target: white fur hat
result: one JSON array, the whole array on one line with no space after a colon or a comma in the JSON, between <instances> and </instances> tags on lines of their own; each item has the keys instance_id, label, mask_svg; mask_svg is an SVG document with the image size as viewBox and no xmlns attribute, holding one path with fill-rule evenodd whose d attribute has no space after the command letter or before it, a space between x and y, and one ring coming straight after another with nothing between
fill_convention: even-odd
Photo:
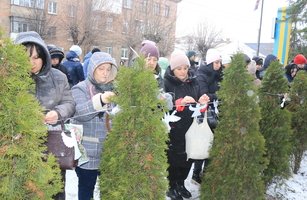
<instances>
[{"instance_id":1,"label":"white fur hat","mask_svg":"<svg viewBox=\"0 0 307 200\"><path fill-rule=\"evenodd\" d=\"M206 61L207 65L208 65L218 60L222 61L220 60L222 60L221 54L217 51L219 50L213 49L208 49L206 56Z\"/></svg>"},{"instance_id":2,"label":"white fur hat","mask_svg":"<svg viewBox=\"0 0 307 200\"><path fill-rule=\"evenodd\" d=\"M79 57L82 53L82 48L81 50L80 46L76 45L72 45L69 50L72 51L74 51Z\"/></svg>"}]
</instances>

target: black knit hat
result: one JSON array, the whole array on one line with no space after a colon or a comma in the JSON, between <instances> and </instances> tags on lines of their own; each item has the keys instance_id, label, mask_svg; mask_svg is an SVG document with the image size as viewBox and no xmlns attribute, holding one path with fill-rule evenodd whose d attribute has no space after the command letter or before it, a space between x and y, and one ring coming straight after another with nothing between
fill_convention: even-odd
<instances>
[{"instance_id":1,"label":"black knit hat","mask_svg":"<svg viewBox=\"0 0 307 200\"><path fill-rule=\"evenodd\" d=\"M188 58L192 58L191 57L196 55L196 52L192 50L191 50L186 53L186 54Z\"/></svg>"},{"instance_id":2,"label":"black knit hat","mask_svg":"<svg viewBox=\"0 0 307 200\"><path fill-rule=\"evenodd\" d=\"M101 52L101 50L100 49L95 47L95 49L94 47L91 51L92 54L96 52Z\"/></svg>"},{"instance_id":3,"label":"black knit hat","mask_svg":"<svg viewBox=\"0 0 307 200\"><path fill-rule=\"evenodd\" d=\"M257 65L263 65L263 58L256 56L255 56L251 59L255 61Z\"/></svg>"},{"instance_id":4,"label":"black knit hat","mask_svg":"<svg viewBox=\"0 0 307 200\"><path fill-rule=\"evenodd\" d=\"M57 47L54 47L50 49L49 52L52 60L52 58L59 58L60 62L61 62L64 57L64 53L61 48Z\"/></svg>"}]
</instances>

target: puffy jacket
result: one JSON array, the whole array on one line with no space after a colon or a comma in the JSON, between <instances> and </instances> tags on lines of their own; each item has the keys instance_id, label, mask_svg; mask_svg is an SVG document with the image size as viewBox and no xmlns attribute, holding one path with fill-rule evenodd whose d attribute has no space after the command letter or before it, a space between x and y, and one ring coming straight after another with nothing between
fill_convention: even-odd
<instances>
[{"instance_id":1,"label":"puffy jacket","mask_svg":"<svg viewBox=\"0 0 307 200\"><path fill-rule=\"evenodd\" d=\"M77 55L74 51L69 51L66 56L66 60L67 59L63 64L66 68L68 73L68 81L71 87L84 80L83 66L82 65Z\"/></svg>"}]
</instances>

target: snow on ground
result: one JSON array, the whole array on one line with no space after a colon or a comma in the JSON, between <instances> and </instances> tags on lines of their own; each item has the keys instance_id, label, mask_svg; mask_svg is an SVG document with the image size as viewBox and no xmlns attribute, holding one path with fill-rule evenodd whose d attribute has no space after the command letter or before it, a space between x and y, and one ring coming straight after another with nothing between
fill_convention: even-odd
<instances>
[{"instance_id":1,"label":"snow on ground","mask_svg":"<svg viewBox=\"0 0 307 200\"><path fill-rule=\"evenodd\" d=\"M302 160L300 169L297 174L292 174L292 176L287 180L283 180L283 182L272 184L269 188L266 194L270 194L275 199L297 200L306 200L307 198L307 150L304 155Z\"/></svg>"},{"instance_id":2,"label":"snow on ground","mask_svg":"<svg viewBox=\"0 0 307 200\"><path fill-rule=\"evenodd\" d=\"M307 152L305 152L301 165L301 167L298 174L293 174L288 180L284 180L282 183L276 184L272 184L269 188L267 192L270 196L270 200L303 200L307 199ZM66 200L78 200L78 194L77 196L78 186L78 178L76 175L74 170L66 170L66 183L65 187L66 195ZM191 200L199 200L199 196L200 192L199 191L200 187L191 182L192 170L191 170L188 177L185 181L185 185L187 189L191 192L192 196ZM94 200L99 200L99 192L98 185L96 184ZM170 200L170 198L166 197L166 200Z\"/></svg>"}]
</instances>

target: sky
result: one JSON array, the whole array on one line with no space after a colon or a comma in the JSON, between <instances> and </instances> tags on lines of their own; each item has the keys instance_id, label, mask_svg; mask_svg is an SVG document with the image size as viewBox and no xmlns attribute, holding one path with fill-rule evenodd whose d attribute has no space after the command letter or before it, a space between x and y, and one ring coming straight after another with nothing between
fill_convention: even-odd
<instances>
[{"instance_id":1,"label":"sky","mask_svg":"<svg viewBox=\"0 0 307 200\"><path fill-rule=\"evenodd\" d=\"M183 36L194 32L198 24L203 23L208 24L210 30L215 29L220 30L224 39L228 38L232 41L238 41L246 43L257 43L260 24L261 8L261 4L262 0L260 2L257 10L254 10L257 0L183 0L178 4L177 11L176 38L177 37ZM262 23L261 40L262 43L275 42L272 38L273 32L273 22L277 14L278 8L288 6L287 0L264 0Z\"/></svg>"}]
</instances>

